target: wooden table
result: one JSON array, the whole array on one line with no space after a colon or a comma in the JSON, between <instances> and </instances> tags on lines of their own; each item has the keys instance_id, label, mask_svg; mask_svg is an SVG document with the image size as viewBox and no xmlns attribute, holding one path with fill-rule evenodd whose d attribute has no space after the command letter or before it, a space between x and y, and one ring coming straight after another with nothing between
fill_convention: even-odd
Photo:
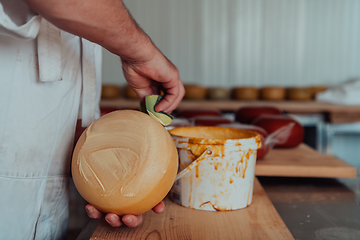
<instances>
[{"instance_id":1,"label":"wooden table","mask_svg":"<svg viewBox=\"0 0 360 240\"><path fill-rule=\"evenodd\" d=\"M287 101L272 102L270 101L238 101L234 100L222 101L192 101L184 100L179 104L178 109L187 108L206 108L219 109L225 111L234 111L243 106L275 106L288 113L308 115L311 114L325 114L329 123L347 123L360 121L360 106L353 106L339 105L322 102L312 101L305 102ZM132 100L120 98L113 100L102 100L99 106L106 107L114 107L119 109L130 108L135 109L139 107L139 102L136 100Z\"/></svg>"},{"instance_id":2,"label":"wooden table","mask_svg":"<svg viewBox=\"0 0 360 240\"><path fill-rule=\"evenodd\" d=\"M254 180L254 196L252 204L244 209L232 211L224 211L214 212L195 210L183 207L176 204L165 198L166 210L161 214L156 214L150 211L144 214L144 221L142 225L136 228L131 229L126 227L112 228L103 220L95 228L94 224L86 229L79 235L78 239L90 239L94 240L105 239L163 239L176 240L180 239L209 240L230 239L239 240L244 239L261 240L265 239L284 240L289 240L294 239L272 204L258 180Z\"/></svg>"},{"instance_id":3,"label":"wooden table","mask_svg":"<svg viewBox=\"0 0 360 240\"><path fill-rule=\"evenodd\" d=\"M254 185L254 196L253 203L247 208L241 210L225 212L209 212L190 209L176 205L168 199L165 199L166 205L166 209L164 213L160 214L155 214L150 211L144 214L144 222L140 227L133 229L123 227L119 228L115 228L109 227L107 223L103 221L99 223L95 220L91 220L87 226L81 233L78 238L79 240L86 239L175 239L286 239L294 239L289 231L262 187L256 178ZM256 170L256 176L307 177L323 177L334 178L338 177L349 178L356 177L356 168L348 164L333 156L319 153L302 143L299 147L292 149L272 149L264 159L257 161ZM288 208L284 214L287 218L287 221L293 223L301 220L291 218ZM330 192L326 192L327 195L320 199L333 199L335 195ZM279 193L278 188L270 194L273 200L279 202L274 194ZM291 189L287 189L280 193L285 194L288 199ZM305 231L301 234L315 234L309 230L309 233ZM291 229L297 229L298 225L293 224ZM282 183L291 181L278 180ZM305 219L300 221L307 221L308 212ZM285 198L281 194L280 200ZM338 206L342 206L340 202Z\"/></svg>"},{"instance_id":4,"label":"wooden table","mask_svg":"<svg viewBox=\"0 0 360 240\"><path fill-rule=\"evenodd\" d=\"M266 155L264 159L257 160L255 172L256 176L295 177L314 177L337 178L355 178L357 173L356 168L334 156L326 154L319 153L305 144L301 144L299 147L292 149L273 149L269 151L268 155Z\"/></svg>"}]
</instances>

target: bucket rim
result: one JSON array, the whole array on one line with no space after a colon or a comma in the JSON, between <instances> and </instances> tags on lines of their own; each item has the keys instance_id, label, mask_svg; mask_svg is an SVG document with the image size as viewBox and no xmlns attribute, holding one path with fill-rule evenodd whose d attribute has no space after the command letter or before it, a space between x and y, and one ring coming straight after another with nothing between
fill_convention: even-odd
<instances>
[{"instance_id":1,"label":"bucket rim","mask_svg":"<svg viewBox=\"0 0 360 240\"><path fill-rule=\"evenodd\" d=\"M189 144L214 145L241 145L243 146L256 144L258 149L262 146L260 134L254 131L241 129L229 128L225 127L209 126L184 126L182 127L178 127L168 130L170 134L174 139L174 140L183 141ZM193 128L194 129L206 128L209 129L209 128L216 129L227 129L230 131L235 131L244 133L245 131L249 136L250 137L240 138L231 138L227 139L215 138L210 138L192 137L175 134L174 131L177 131L182 128L185 129Z\"/></svg>"}]
</instances>

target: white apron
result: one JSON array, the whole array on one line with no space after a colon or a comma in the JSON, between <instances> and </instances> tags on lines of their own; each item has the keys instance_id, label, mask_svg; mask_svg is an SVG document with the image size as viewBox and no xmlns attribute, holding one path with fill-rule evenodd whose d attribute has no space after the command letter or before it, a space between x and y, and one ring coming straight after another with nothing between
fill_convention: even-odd
<instances>
[{"instance_id":1,"label":"white apron","mask_svg":"<svg viewBox=\"0 0 360 240\"><path fill-rule=\"evenodd\" d=\"M101 63L101 49L91 43L84 41L73 35L59 30L40 17L33 13L24 2L16 0L0 0L0 7L0 239L12 239L16 240L27 239L61 239L65 237L68 223L68 178L75 127L79 112L79 107L82 103L80 114L87 125L96 118L95 109L100 98L100 94L95 95L95 78L100 79L101 71L95 72L95 65ZM96 85L102 84L98 80Z\"/></svg>"}]
</instances>

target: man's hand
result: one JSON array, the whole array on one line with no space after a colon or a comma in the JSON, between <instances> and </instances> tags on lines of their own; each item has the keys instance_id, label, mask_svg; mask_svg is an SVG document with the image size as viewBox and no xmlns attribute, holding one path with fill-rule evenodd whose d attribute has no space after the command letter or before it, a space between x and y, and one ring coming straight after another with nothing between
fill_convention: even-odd
<instances>
[{"instance_id":1,"label":"man's hand","mask_svg":"<svg viewBox=\"0 0 360 240\"><path fill-rule=\"evenodd\" d=\"M136 93L141 102L144 102L144 99L147 95L160 94L161 89L165 93L164 98L160 103L156 105L155 109L157 112L162 111L170 113L176 108L182 99L185 93L184 87L180 79L178 70L160 51L155 48L155 52L149 60L138 62L132 62L123 58L121 59L122 61L123 72L126 79L129 84Z\"/></svg>"},{"instance_id":2,"label":"man's hand","mask_svg":"<svg viewBox=\"0 0 360 240\"><path fill-rule=\"evenodd\" d=\"M142 215L138 215L138 216L128 214L123 216L119 216L113 213L108 213L105 215L105 219L109 224L110 226L115 227L119 227L124 224L129 227L136 227L140 225L142 223L143 219ZM97 219L101 218L104 214L91 205L89 203L86 207L86 209L87 213L90 218ZM165 205L162 201L159 204L155 206L152 210L156 213L160 213L164 211Z\"/></svg>"}]
</instances>

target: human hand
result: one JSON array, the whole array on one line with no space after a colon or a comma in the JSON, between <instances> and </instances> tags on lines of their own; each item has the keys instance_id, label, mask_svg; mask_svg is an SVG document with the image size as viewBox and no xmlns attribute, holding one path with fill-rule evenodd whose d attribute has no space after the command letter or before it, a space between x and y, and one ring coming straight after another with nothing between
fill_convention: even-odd
<instances>
[{"instance_id":1,"label":"human hand","mask_svg":"<svg viewBox=\"0 0 360 240\"><path fill-rule=\"evenodd\" d=\"M130 86L136 93L140 101L144 103L144 98L148 95L159 94L162 89L165 94L163 100L156 105L155 110L158 112L162 111L170 113L178 106L185 94L185 90L179 76L179 72L176 66L170 61L156 48L156 50L145 60L139 62L137 61L121 58L123 71L125 78Z\"/></svg>"},{"instance_id":2,"label":"human hand","mask_svg":"<svg viewBox=\"0 0 360 240\"><path fill-rule=\"evenodd\" d=\"M119 216L113 213L108 213L105 215L105 219L109 224L110 226L115 227L119 227L124 224L129 227L135 227L139 226L142 222L143 218L141 214L136 216L135 215L127 214L123 216ZM103 217L104 213L101 212L91 205L89 203L85 208L88 216L91 218L96 219ZM163 201L160 202L160 203L155 206L152 210L156 213L160 213L164 211L165 205Z\"/></svg>"}]
</instances>

